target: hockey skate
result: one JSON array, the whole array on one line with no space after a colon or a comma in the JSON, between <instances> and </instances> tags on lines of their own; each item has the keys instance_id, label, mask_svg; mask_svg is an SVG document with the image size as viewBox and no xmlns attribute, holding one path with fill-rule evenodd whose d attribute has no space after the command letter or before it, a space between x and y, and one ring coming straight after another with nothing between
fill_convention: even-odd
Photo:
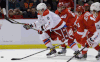
<instances>
[{"instance_id":1,"label":"hockey skate","mask_svg":"<svg viewBox=\"0 0 100 62\"><path fill-rule=\"evenodd\" d=\"M75 58L81 60L86 60L87 56L87 53L83 55L84 54L79 53L81 54L76 55Z\"/></svg>"},{"instance_id":2,"label":"hockey skate","mask_svg":"<svg viewBox=\"0 0 100 62\"><path fill-rule=\"evenodd\" d=\"M81 53L78 51L80 50L76 51L72 54L76 55L77 53L77 55Z\"/></svg>"},{"instance_id":3,"label":"hockey skate","mask_svg":"<svg viewBox=\"0 0 100 62\"><path fill-rule=\"evenodd\" d=\"M98 54L95 58L98 60L100 60L100 51L99 49Z\"/></svg>"},{"instance_id":4,"label":"hockey skate","mask_svg":"<svg viewBox=\"0 0 100 62\"><path fill-rule=\"evenodd\" d=\"M61 49L62 50L58 52L58 56L65 56L66 54L66 47L64 47Z\"/></svg>"},{"instance_id":5,"label":"hockey skate","mask_svg":"<svg viewBox=\"0 0 100 62\"><path fill-rule=\"evenodd\" d=\"M47 58L55 57L56 55L56 50L54 49L50 49L50 52L46 54Z\"/></svg>"}]
</instances>

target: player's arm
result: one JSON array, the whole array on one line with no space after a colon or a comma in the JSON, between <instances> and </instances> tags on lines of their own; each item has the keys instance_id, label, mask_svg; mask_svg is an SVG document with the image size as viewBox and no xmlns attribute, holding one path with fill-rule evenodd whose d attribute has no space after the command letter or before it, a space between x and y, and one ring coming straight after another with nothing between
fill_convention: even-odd
<instances>
[{"instance_id":1,"label":"player's arm","mask_svg":"<svg viewBox=\"0 0 100 62\"><path fill-rule=\"evenodd\" d=\"M43 18L42 19L40 15L38 15L38 20L33 23L28 24L28 23L23 26L26 30L27 28L27 30L32 28L38 30L42 30L42 26L46 24L46 22Z\"/></svg>"},{"instance_id":2,"label":"player's arm","mask_svg":"<svg viewBox=\"0 0 100 62\"><path fill-rule=\"evenodd\" d=\"M71 18L75 17L75 15L72 11L68 10L65 12L67 13L69 18Z\"/></svg>"},{"instance_id":3,"label":"player's arm","mask_svg":"<svg viewBox=\"0 0 100 62\"><path fill-rule=\"evenodd\" d=\"M87 20L87 29L88 29L90 33L88 35L89 40L92 40L90 41L94 40L94 39L96 36L97 35L96 30L95 23L95 19L92 17L91 16L89 20Z\"/></svg>"},{"instance_id":4,"label":"player's arm","mask_svg":"<svg viewBox=\"0 0 100 62\"><path fill-rule=\"evenodd\" d=\"M44 17L45 21L47 21L47 22L43 27L43 28L45 31L53 28L54 22L53 24L53 20L50 14L49 14L45 16Z\"/></svg>"}]
</instances>

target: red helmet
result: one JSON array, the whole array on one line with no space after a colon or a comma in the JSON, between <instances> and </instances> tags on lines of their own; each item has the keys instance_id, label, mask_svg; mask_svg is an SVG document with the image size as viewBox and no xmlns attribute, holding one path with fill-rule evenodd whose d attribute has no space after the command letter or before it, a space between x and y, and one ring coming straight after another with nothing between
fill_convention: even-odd
<instances>
[{"instance_id":1,"label":"red helmet","mask_svg":"<svg viewBox=\"0 0 100 62\"><path fill-rule=\"evenodd\" d=\"M86 2L84 5L85 8L85 6L89 6L88 2L87 4Z\"/></svg>"},{"instance_id":2,"label":"red helmet","mask_svg":"<svg viewBox=\"0 0 100 62\"><path fill-rule=\"evenodd\" d=\"M83 13L85 12L85 10L83 6L78 6L76 9L77 12L79 12L79 11Z\"/></svg>"},{"instance_id":3,"label":"red helmet","mask_svg":"<svg viewBox=\"0 0 100 62\"><path fill-rule=\"evenodd\" d=\"M65 3L63 2L59 2L57 6L58 7L66 6L65 5Z\"/></svg>"}]
</instances>

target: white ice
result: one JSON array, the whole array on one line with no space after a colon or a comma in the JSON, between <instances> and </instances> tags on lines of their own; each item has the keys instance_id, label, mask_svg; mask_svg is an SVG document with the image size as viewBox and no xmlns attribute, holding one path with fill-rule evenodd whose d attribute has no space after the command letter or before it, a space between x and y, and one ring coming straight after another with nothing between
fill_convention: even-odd
<instances>
[{"instance_id":1,"label":"white ice","mask_svg":"<svg viewBox=\"0 0 100 62\"><path fill-rule=\"evenodd\" d=\"M67 51L66 56L59 56L51 58L47 58L46 55L47 52L48 54L49 50L46 51L32 56L21 60L18 60L12 61L11 58L21 58L31 54L33 54L40 51L45 50L43 49L1 49L0 52L0 56L3 56L5 57L3 58L0 57L0 62L67 62L67 60L73 56L74 51L70 49L67 49ZM100 61L96 60L95 57L96 56L98 52L95 50L91 48L91 49L88 50L88 56L87 60L82 61L84 60L81 61L81 60L72 59L70 62L100 62ZM57 49L58 52L60 49Z\"/></svg>"}]
</instances>

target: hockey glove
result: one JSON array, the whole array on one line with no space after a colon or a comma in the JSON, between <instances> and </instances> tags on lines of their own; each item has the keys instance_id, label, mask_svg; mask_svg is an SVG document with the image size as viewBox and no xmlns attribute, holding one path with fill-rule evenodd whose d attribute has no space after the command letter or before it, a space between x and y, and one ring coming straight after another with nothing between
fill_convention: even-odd
<instances>
[{"instance_id":1,"label":"hockey glove","mask_svg":"<svg viewBox=\"0 0 100 62\"><path fill-rule=\"evenodd\" d=\"M23 26L26 30L31 29L32 29L33 25L31 24L24 24L24 26Z\"/></svg>"},{"instance_id":2,"label":"hockey glove","mask_svg":"<svg viewBox=\"0 0 100 62\"><path fill-rule=\"evenodd\" d=\"M87 41L88 44L91 48L93 46L94 42L95 41L91 38L90 37Z\"/></svg>"}]
</instances>

